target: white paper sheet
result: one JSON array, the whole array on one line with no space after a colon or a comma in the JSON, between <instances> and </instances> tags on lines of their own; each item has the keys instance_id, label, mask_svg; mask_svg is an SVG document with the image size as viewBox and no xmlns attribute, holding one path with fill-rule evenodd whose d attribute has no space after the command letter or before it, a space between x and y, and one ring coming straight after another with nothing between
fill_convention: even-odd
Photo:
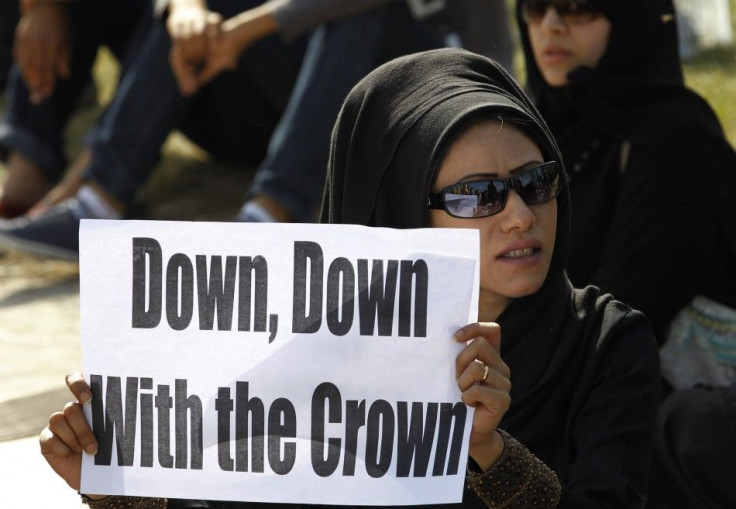
<instances>
[{"instance_id":1,"label":"white paper sheet","mask_svg":"<svg viewBox=\"0 0 736 509\"><path fill-rule=\"evenodd\" d=\"M472 410L461 403L453 362L461 347L450 338L459 327L477 320L479 236L476 230L396 230L340 225L252 224L83 220L80 231L81 330L85 376L93 386L94 402L85 409L101 447L95 457L84 455L81 492L89 493L268 502L373 505L404 505L460 502L462 494Z\"/></svg>"}]
</instances>

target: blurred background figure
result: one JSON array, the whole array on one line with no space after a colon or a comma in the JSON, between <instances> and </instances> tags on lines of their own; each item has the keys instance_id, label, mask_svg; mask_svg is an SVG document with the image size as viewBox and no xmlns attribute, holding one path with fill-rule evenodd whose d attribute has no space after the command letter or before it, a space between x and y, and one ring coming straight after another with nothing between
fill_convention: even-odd
<instances>
[{"instance_id":1,"label":"blurred background figure","mask_svg":"<svg viewBox=\"0 0 736 509\"><path fill-rule=\"evenodd\" d=\"M485 52L511 67L511 39L505 2L414 0L405 1L365 0L347 3L335 0L248 2L235 3L240 12L225 12L215 0L207 5L200 1L171 1L165 28L154 24L125 75L99 126L93 130L88 146L90 155L78 183L58 186L43 201L55 207L37 207L29 216L5 224L0 231L1 246L74 259L77 251L77 232L79 217L121 218L139 188L148 180L167 133L179 126L190 138L215 154L226 152L261 162L245 205L235 219L246 221L311 221L321 196L331 128L343 99L355 83L376 66L399 55L449 45L462 45ZM269 41L290 46L310 30L307 50L296 81L267 75L263 70L272 68L278 53L261 49ZM259 121L253 127L253 112L233 113L233 106L238 100L257 110L265 102L257 98L288 88L292 93L286 95L279 124ZM242 86L229 96L222 93L222 83L239 74L247 74L246 86L256 84L259 95ZM213 103L232 121L225 125L219 115L212 121ZM248 144L264 138L267 150L257 150ZM139 126L152 126L144 133ZM224 2L231 10L234 2Z\"/></svg>"},{"instance_id":2,"label":"blurred background figure","mask_svg":"<svg viewBox=\"0 0 736 509\"><path fill-rule=\"evenodd\" d=\"M703 98L685 87L678 51L676 16L671 0L517 0L517 10L527 67L528 85L560 145L570 176L572 203L572 244L567 271L575 286L594 285L647 314L661 347L662 370L668 392L679 391L661 409L651 507L736 507L736 489L723 473L736 473L736 430L728 416L734 416L736 372L736 217L736 153L725 138L717 117ZM690 389L699 384L712 387L708 393Z\"/></svg>"},{"instance_id":3,"label":"blurred background figure","mask_svg":"<svg viewBox=\"0 0 736 509\"><path fill-rule=\"evenodd\" d=\"M736 214L736 202L730 197L736 182L736 155L724 136L717 118L704 99L685 87L678 52L674 11L670 0L622 0L578 1L518 0L518 13L527 68L528 84L558 140L570 172L573 201L573 245L567 269L575 285L595 284L648 315L661 345L666 339L671 321L698 294L736 309L736 232L732 222Z\"/></svg>"},{"instance_id":4,"label":"blurred background figure","mask_svg":"<svg viewBox=\"0 0 736 509\"><path fill-rule=\"evenodd\" d=\"M13 53L15 60L8 77L5 111L0 126L0 153L5 161L8 175L0 199L0 217L10 218L21 214L43 197L60 177L66 167L63 134L69 117L75 112L82 96L92 82L90 72L100 46L107 46L124 67L143 33L152 22L151 0L76 0L72 2L36 2L21 0L22 14L15 30ZM2 31L10 31L11 19L2 18ZM3 9L11 10L10 4L19 5L10 1L3 3Z\"/></svg>"},{"instance_id":5,"label":"blurred background figure","mask_svg":"<svg viewBox=\"0 0 736 509\"><path fill-rule=\"evenodd\" d=\"M0 3L0 92L4 89L9 71L12 64L12 46L15 29L19 16L18 4L13 0Z\"/></svg>"}]
</instances>

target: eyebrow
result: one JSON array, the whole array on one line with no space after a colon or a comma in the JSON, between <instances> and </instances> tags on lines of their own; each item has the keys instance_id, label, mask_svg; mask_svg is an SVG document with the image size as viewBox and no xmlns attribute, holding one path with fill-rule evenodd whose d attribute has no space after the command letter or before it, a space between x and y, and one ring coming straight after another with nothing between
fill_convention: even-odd
<instances>
[{"instance_id":1,"label":"eyebrow","mask_svg":"<svg viewBox=\"0 0 736 509\"><path fill-rule=\"evenodd\" d=\"M464 176L454 184L464 183L469 179L480 177L493 178L498 178L498 173L493 172L489 173L479 173L469 174ZM517 173L522 172L530 168L544 163L544 161L538 161L530 161L520 166L513 169L509 170L509 174L513 175Z\"/></svg>"}]
</instances>

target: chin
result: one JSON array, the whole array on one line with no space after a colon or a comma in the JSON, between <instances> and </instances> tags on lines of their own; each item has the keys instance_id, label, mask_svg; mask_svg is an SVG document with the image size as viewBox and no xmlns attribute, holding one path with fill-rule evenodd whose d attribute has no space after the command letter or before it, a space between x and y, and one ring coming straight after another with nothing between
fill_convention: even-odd
<instances>
[{"instance_id":1,"label":"chin","mask_svg":"<svg viewBox=\"0 0 736 509\"><path fill-rule=\"evenodd\" d=\"M549 70L547 71L542 71L543 78L549 86L554 87L563 87L569 85L569 79L567 78L568 72L567 70L562 71L558 70Z\"/></svg>"},{"instance_id":2,"label":"chin","mask_svg":"<svg viewBox=\"0 0 736 509\"><path fill-rule=\"evenodd\" d=\"M532 295L537 292L541 288L541 284L537 285L531 285L527 287L514 288L509 291L507 296L512 299L516 299Z\"/></svg>"},{"instance_id":3,"label":"chin","mask_svg":"<svg viewBox=\"0 0 736 509\"><path fill-rule=\"evenodd\" d=\"M515 281L512 283L508 283L500 285L496 284L493 291L496 293L512 299L522 298L536 293L542 286L544 282L544 279L534 278L529 278L531 279L520 281Z\"/></svg>"}]
</instances>

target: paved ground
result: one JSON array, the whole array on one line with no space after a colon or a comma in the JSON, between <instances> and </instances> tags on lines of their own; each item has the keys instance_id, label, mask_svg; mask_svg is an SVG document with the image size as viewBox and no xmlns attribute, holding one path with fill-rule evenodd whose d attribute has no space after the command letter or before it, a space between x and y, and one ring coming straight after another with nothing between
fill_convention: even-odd
<instances>
[{"instance_id":1,"label":"paved ground","mask_svg":"<svg viewBox=\"0 0 736 509\"><path fill-rule=\"evenodd\" d=\"M54 474L39 453L37 437L53 412L60 409L71 399L64 383L65 374L71 370L81 370L78 266L71 263L34 258L17 253L0 253L0 483L3 493L0 508L52 508L61 509L85 507L80 503L78 495ZM140 203L145 204L137 213L148 219L227 220L237 212L253 174L237 166L216 164L178 149L175 155L168 154L164 165L157 170L148 186L140 194ZM0 184L4 180L3 169L0 164Z\"/></svg>"},{"instance_id":2,"label":"paved ground","mask_svg":"<svg viewBox=\"0 0 736 509\"><path fill-rule=\"evenodd\" d=\"M78 496L61 481L46 464L38 451L37 435L52 412L62 407L70 399L64 385L64 374L72 369L80 369L79 324L79 289L76 265L62 262L30 260L19 255L9 254L0 258L0 475L4 492L2 506L10 508L51 507L64 509L81 507Z\"/></svg>"}]
</instances>

